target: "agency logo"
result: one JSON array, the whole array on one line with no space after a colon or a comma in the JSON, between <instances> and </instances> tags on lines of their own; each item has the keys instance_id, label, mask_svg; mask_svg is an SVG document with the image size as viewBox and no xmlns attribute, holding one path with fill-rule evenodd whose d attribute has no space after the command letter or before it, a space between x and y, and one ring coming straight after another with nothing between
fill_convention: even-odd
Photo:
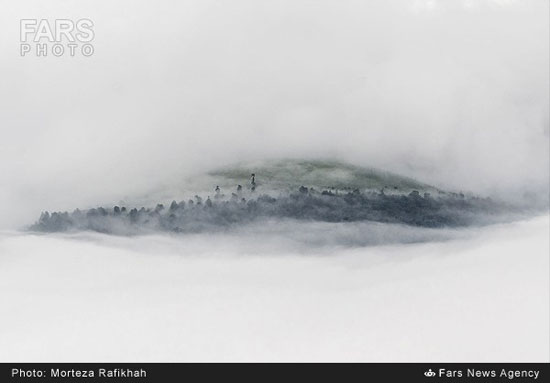
<instances>
[{"instance_id":1,"label":"agency logo","mask_svg":"<svg viewBox=\"0 0 550 383\"><path fill-rule=\"evenodd\" d=\"M424 375L427 377L433 377L437 374L431 369L428 369L430 370L424 372Z\"/></svg>"},{"instance_id":2,"label":"agency logo","mask_svg":"<svg viewBox=\"0 0 550 383\"><path fill-rule=\"evenodd\" d=\"M88 57L94 55L94 47L91 43L95 36L93 28L94 24L91 20L87 19L72 20L68 19L57 19L53 20L43 19L20 19L20 55L24 57L29 56L45 57L50 56L58 57L65 56L81 56Z\"/></svg>"}]
</instances>

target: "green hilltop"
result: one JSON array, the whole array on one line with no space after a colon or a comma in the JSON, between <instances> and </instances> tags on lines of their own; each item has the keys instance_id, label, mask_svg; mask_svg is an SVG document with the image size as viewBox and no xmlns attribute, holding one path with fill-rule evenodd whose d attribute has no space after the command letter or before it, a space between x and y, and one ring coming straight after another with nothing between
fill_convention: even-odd
<instances>
[{"instance_id":1,"label":"green hilltop","mask_svg":"<svg viewBox=\"0 0 550 383\"><path fill-rule=\"evenodd\" d=\"M294 189L300 186L313 187L319 189L326 189L330 188L343 189L377 190L385 188L401 192L409 192L413 190L433 192L439 190L434 187L417 181L413 179L388 172L353 165L334 160L303 160L285 159L283 160L273 160L238 164L234 166L230 166L209 172L208 175L222 187L232 187L238 184L246 186L252 172L256 174L256 181L260 190L279 190Z\"/></svg>"}]
</instances>

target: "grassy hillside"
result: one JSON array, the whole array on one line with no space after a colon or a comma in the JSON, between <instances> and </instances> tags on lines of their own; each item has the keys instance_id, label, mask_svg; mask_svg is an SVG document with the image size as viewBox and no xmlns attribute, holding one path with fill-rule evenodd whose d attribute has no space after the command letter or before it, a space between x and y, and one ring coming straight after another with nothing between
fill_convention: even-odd
<instances>
[{"instance_id":1,"label":"grassy hillside","mask_svg":"<svg viewBox=\"0 0 550 383\"><path fill-rule=\"evenodd\" d=\"M245 163L213 171L208 174L222 187L231 187L238 184L248 185L251 172L255 173L257 185L266 190L284 190L289 188L294 189L300 186L312 187L320 189L331 188L343 189L347 188L370 189L378 190L386 187L391 190L406 192L415 189L421 191L436 191L434 187L416 181L412 179L394 174L373 169L360 167L332 160L288 160L265 161L254 163Z\"/></svg>"}]
</instances>

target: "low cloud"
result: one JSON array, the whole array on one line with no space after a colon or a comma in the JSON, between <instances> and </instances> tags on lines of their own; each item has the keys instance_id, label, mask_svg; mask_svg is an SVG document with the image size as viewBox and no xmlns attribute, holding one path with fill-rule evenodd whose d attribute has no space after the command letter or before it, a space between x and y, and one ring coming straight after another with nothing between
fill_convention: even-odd
<instances>
[{"instance_id":1,"label":"low cloud","mask_svg":"<svg viewBox=\"0 0 550 383\"><path fill-rule=\"evenodd\" d=\"M24 0L4 7L0 19L0 72L3 78L0 93L2 137L0 144L0 227L16 227L30 222L43 210L66 210L116 201L234 161L282 157L335 157L360 165L380 167L440 186L513 199L530 195L548 198L549 85L548 1L476 2L343 1L214 2L204 1L162 1L153 7L149 2L84 1L73 4ZM19 20L30 16L40 18L88 18L94 21L94 55L89 58L19 57Z\"/></svg>"}]
</instances>

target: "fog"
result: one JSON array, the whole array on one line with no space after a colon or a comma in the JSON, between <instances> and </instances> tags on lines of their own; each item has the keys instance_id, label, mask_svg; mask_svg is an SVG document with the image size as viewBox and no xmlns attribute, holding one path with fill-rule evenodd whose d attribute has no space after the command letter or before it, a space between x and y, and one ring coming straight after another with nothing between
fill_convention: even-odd
<instances>
[{"instance_id":1,"label":"fog","mask_svg":"<svg viewBox=\"0 0 550 383\"><path fill-rule=\"evenodd\" d=\"M210 1L78 1L0 0L0 361L325 361L548 361L549 141L549 1L448 1L258 0ZM92 19L95 51L91 57L20 57L19 22L24 19ZM276 185L244 184L243 196L230 194L243 175L257 170L230 167L237 162L262 164L265 173L282 167L264 165L279 158L288 164ZM219 179L227 199L190 206L195 193L213 189ZM302 188L292 159L303 160L302 168L318 166L309 179L318 183ZM315 186L350 179L372 187L344 185L333 194ZM272 186L277 198L261 195ZM162 213L156 203L167 204ZM224 166L227 172L210 172Z\"/></svg>"},{"instance_id":2,"label":"fog","mask_svg":"<svg viewBox=\"0 0 550 383\"><path fill-rule=\"evenodd\" d=\"M86 233L66 235L42 235L0 234L0 361L265 361L548 362L549 287L548 283L549 219L543 216L533 220L493 226L470 232L448 231L437 241L404 245L396 244L375 247L343 246L308 242L297 229L291 238L283 231L265 236L261 227L250 232L219 235L192 235L184 238L163 236L120 237ZM311 231L319 238L338 238L334 232L317 227Z\"/></svg>"},{"instance_id":3,"label":"fog","mask_svg":"<svg viewBox=\"0 0 550 383\"><path fill-rule=\"evenodd\" d=\"M0 26L0 129L0 228L17 228L33 222L42 210L68 210L110 203L182 180L186 176L236 161L286 157L338 158L356 164L386 169L443 187L510 199L548 200L549 83L549 5L547 1L338 1L230 1L160 1L154 3L142 1L22 1L14 2L1 1ZM19 19L28 18L90 18L94 23L93 57L19 57Z\"/></svg>"}]
</instances>

